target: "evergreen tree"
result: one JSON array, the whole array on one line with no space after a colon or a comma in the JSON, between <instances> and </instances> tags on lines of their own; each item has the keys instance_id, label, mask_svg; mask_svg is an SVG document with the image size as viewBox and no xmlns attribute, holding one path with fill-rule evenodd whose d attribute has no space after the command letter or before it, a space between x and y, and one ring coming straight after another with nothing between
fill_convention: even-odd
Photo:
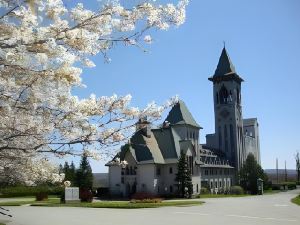
<instances>
[{"instance_id":1,"label":"evergreen tree","mask_svg":"<svg viewBox=\"0 0 300 225\"><path fill-rule=\"evenodd\" d=\"M76 172L76 185L81 189L92 189L93 183L93 177L92 170L87 157L84 153L83 156L82 156L79 169Z\"/></svg>"},{"instance_id":2,"label":"evergreen tree","mask_svg":"<svg viewBox=\"0 0 300 225\"><path fill-rule=\"evenodd\" d=\"M62 173L64 173L64 169L61 163L59 166L59 171L60 175Z\"/></svg>"},{"instance_id":3,"label":"evergreen tree","mask_svg":"<svg viewBox=\"0 0 300 225\"><path fill-rule=\"evenodd\" d=\"M178 191L179 197L183 197L190 198L192 197L193 189L192 181L191 172L188 166L186 155L181 150L181 154L177 165L177 170L178 172L175 179L178 184Z\"/></svg>"},{"instance_id":4,"label":"evergreen tree","mask_svg":"<svg viewBox=\"0 0 300 225\"><path fill-rule=\"evenodd\" d=\"M268 182L268 178L261 166L258 164L253 154L250 153L247 157L247 158L239 173L240 183L244 190L248 191L252 194L257 194L258 192L257 181L259 178L263 180L265 186Z\"/></svg>"},{"instance_id":5,"label":"evergreen tree","mask_svg":"<svg viewBox=\"0 0 300 225\"><path fill-rule=\"evenodd\" d=\"M63 171L65 175L64 181L69 181L70 175L70 168L68 162L66 161L63 168Z\"/></svg>"},{"instance_id":6,"label":"evergreen tree","mask_svg":"<svg viewBox=\"0 0 300 225\"><path fill-rule=\"evenodd\" d=\"M70 181L72 186L74 186L76 183L76 169L74 164L72 160L72 164L71 162L70 166L68 162L65 162L64 166L62 170L62 171L65 175L64 181Z\"/></svg>"},{"instance_id":7,"label":"evergreen tree","mask_svg":"<svg viewBox=\"0 0 300 225\"><path fill-rule=\"evenodd\" d=\"M76 182L76 169L73 161L72 160L69 170L69 182L70 180L73 186Z\"/></svg>"}]
</instances>

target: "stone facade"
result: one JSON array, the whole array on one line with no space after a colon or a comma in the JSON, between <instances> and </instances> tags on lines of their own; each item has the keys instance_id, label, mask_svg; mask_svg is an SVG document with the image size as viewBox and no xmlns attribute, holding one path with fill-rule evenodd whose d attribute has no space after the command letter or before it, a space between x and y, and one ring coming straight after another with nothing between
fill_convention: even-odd
<instances>
[{"instance_id":1,"label":"stone facade","mask_svg":"<svg viewBox=\"0 0 300 225\"><path fill-rule=\"evenodd\" d=\"M206 144L200 145L200 125L196 122L183 101L180 101L174 105L162 125L157 128L153 128L146 119L142 119L138 122L136 131L128 143L122 147L120 152L106 165L109 167L109 186L111 194L127 197L137 192L146 192L155 195L172 195L177 193L178 187L175 181L178 160L182 150L186 155L192 175L193 193L199 195L201 187L207 187L212 193L224 192L228 191L232 185L237 182L236 175L249 153L253 154L260 163L259 131L257 119L243 119L242 112L241 84L243 80L236 72L224 47L214 75L208 79L213 82L213 94L215 117L215 133L206 135ZM127 164L120 164L126 160Z\"/></svg>"}]
</instances>

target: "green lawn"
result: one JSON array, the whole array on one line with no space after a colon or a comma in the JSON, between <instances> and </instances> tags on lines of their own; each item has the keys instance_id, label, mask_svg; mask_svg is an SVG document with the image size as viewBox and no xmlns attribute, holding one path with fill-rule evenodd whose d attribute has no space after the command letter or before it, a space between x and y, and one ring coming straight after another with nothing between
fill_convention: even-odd
<instances>
[{"instance_id":1,"label":"green lawn","mask_svg":"<svg viewBox=\"0 0 300 225\"><path fill-rule=\"evenodd\" d=\"M45 204L47 203L52 204L58 204L60 203L60 199L58 198L49 198L48 200L42 201L38 202L40 201L28 200L16 201L0 202L0 206L18 206L32 204L38 203Z\"/></svg>"},{"instance_id":2,"label":"green lawn","mask_svg":"<svg viewBox=\"0 0 300 225\"><path fill-rule=\"evenodd\" d=\"M59 207L78 207L99 208L120 208L126 209L147 208L153 208L171 206L185 206L200 205L204 202L198 201L169 201L158 203L132 203L125 201L103 201L105 202L84 203L71 203L67 204L53 203L34 203L30 205L33 206L38 206Z\"/></svg>"},{"instance_id":3,"label":"green lawn","mask_svg":"<svg viewBox=\"0 0 300 225\"><path fill-rule=\"evenodd\" d=\"M296 197L291 200L292 202L300 206L300 195Z\"/></svg>"},{"instance_id":4,"label":"green lawn","mask_svg":"<svg viewBox=\"0 0 300 225\"><path fill-rule=\"evenodd\" d=\"M178 201L164 201L160 203L131 203L127 201L105 201L101 202L85 203L72 203L62 204L60 203L60 199L56 198L50 198L49 200L43 201L37 202L39 201L28 201L6 202L0 202L0 206L19 206L28 204L32 206L38 206L59 207L78 207L99 208L122 208L126 209L147 208L153 208L171 206L187 206L200 205L204 203L200 201L184 201L186 200Z\"/></svg>"},{"instance_id":5,"label":"green lawn","mask_svg":"<svg viewBox=\"0 0 300 225\"><path fill-rule=\"evenodd\" d=\"M252 195L246 194L239 195L229 194L217 194L219 195L213 194L203 194L199 195L199 198L219 198L234 197L241 197L250 196Z\"/></svg>"}]
</instances>

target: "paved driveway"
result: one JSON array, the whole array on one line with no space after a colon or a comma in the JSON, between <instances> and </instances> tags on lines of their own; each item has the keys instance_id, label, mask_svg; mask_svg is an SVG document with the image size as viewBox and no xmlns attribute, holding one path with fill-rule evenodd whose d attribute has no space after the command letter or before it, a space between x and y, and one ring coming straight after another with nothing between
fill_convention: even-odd
<instances>
[{"instance_id":1,"label":"paved driveway","mask_svg":"<svg viewBox=\"0 0 300 225\"><path fill-rule=\"evenodd\" d=\"M150 209L104 209L82 208L71 208L63 207L59 208L45 207L30 207L26 206L9 208L14 217L8 225L118 225L193 225L209 225L213 224L220 225L245 225L249 224L254 225L280 224L285 225L300 225L300 207L291 203L290 199L300 192L297 190L286 192L270 195L235 198L205 199L205 204L200 206L186 207L170 207ZM0 215L0 221L5 218Z\"/></svg>"}]
</instances>

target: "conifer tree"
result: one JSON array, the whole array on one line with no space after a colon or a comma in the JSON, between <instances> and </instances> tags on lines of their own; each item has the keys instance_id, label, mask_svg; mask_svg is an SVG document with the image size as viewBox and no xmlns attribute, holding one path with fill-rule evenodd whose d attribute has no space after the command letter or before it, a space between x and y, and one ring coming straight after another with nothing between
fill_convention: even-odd
<instances>
[{"instance_id":1,"label":"conifer tree","mask_svg":"<svg viewBox=\"0 0 300 225\"><path fill-rule=\"evenodd\" d=\"M75 184L76 183L75 179L76 181L76 169L73 161L72 161L70 166L69 173L69 181L71 181L71 184Z\"/></svg>"},{"instance_id":2,"label":"conifer tree","mask_svg":"<svg viewBox=\"0 0 300 225\"><path fill-rule=\"evenodd\" d=\"M175 179L178 183L178 191L179 197L183 197L190 198L192 197L193 189L191 173L190 169L189 169L186 157L186 154L183 153L183 151L181 151L181 154L178 162L177 169L178 172Z\"/></svg>"},{"instance_id":3,"label":"conifer tree","mask_svg":"<svg viewBox=\"0 0 300 225\"><path fill-rule=\"evenodd\" d=\"M93 183L93 176L91 167L88 160L87 155L83 154L83 156L82 156L79 168L76 172L76 185L81 189L92 189Z\"/></svg>"},{"instance_id":4,"label":"conifer tree","mask_svg":"<svg viewBox=\"0 0 300 225\"><path fill-rule=\"evenodd\" d=\"M268 181L268 178L261 166L258 164L253 154L250 153L247 157L247 158L239 173L240 181L241 186L252 194L257 194L258 190L257 184L257 180L260 178L264 181L264 185L267 185Z\"/></svg>"},{"instance_id":5,"label":"conifer tree","mask_svg":"<svg viewBox=\"0 0 300 225\"><path fill-rule=\"evenodd\" d=\"M70 175L70 167L67 161L66 161L63 168L63 171L65 175L64 181L69 181Z\"/></svg>"}]
</instances>

